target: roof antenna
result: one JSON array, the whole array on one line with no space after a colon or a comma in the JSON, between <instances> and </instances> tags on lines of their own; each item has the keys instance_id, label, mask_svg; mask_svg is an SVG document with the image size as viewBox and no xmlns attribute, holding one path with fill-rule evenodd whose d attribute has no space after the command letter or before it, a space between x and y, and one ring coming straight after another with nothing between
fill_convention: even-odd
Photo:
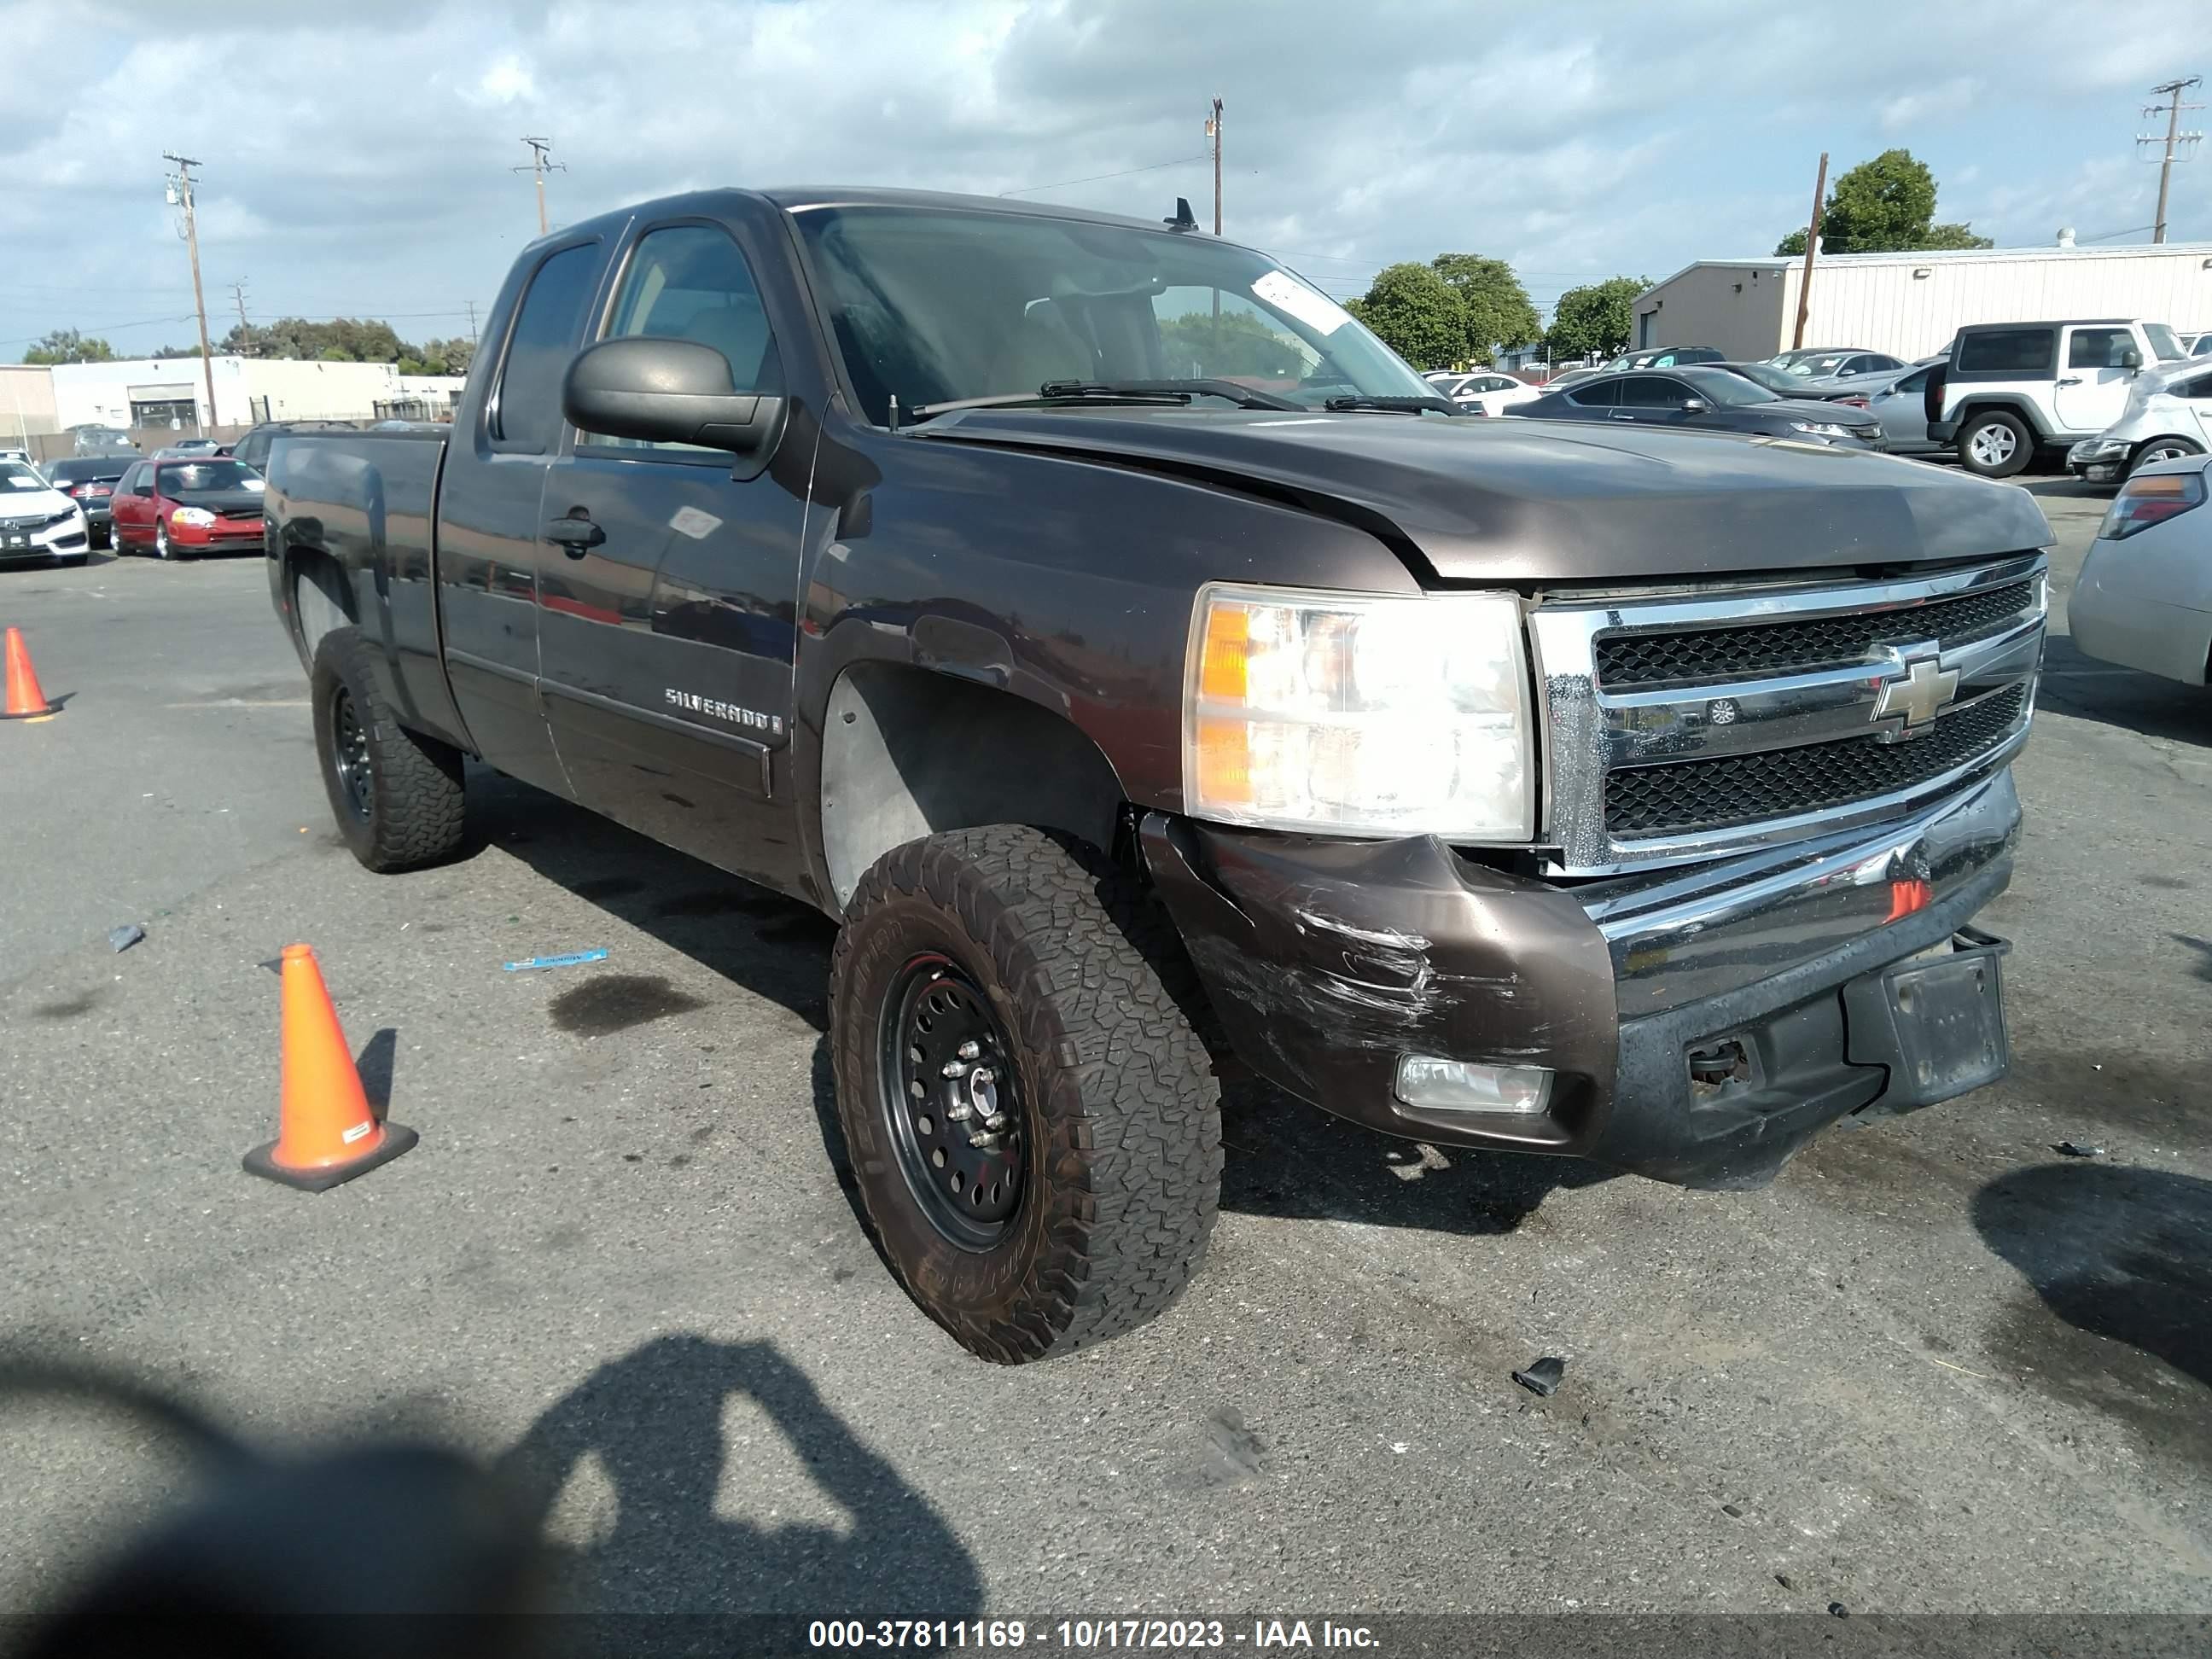
<instances>
[{"instance_id":1,"label":"roof antenna","mask_svg":"<svg viewBox=\"0 0 2212 1659\"><path fill-rule=\"evenodd\" d=\"M1162 220L1170 229L1178 232L1194 232L1200 228L1187 198L1178 196L1176 199L1176 212L1174 216Z\"/></svg>"}]
</instances>

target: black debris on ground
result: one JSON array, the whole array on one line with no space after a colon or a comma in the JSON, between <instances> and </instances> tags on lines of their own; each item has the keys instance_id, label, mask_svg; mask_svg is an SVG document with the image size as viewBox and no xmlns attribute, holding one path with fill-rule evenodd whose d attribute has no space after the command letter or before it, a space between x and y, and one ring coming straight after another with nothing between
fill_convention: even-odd
<instances>
[{"instance_id":1,"label":"black debris on ground","mask_svg":"<svg viewBox=\"0 0 2212 1659\"><path fill-rule=\"evenodd\" d=\"M1513 1381L1540 1396L1548 1397L1555 1392L1562 1379L1565 1364L1565 1359L1548 1356L1537 1359L1524 1369L1511 1372Z\"/></svg>"}]
</instances>

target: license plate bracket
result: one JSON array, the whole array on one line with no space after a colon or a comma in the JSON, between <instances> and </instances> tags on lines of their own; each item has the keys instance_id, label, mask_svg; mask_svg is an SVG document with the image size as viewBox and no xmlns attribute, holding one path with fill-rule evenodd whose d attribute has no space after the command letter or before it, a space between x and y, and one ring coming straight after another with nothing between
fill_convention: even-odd
<instances>
[{"instance_id":1,"label":"license plate bracket","mask_svg":"<svg viewBox=\"0 0 2212 1659\"><path fill-rule=\"evenodd\" d=\"M1876 1115L1910 1111L1966 1093L2004 1076L2009 1065L2008 1038L2003 1007L2002 959L2011 949L2009 942L1972 928L1954 933L1948 955L1918 955L1856 979L1843 988L1847 1024L1846 1057L1852 1064L1882 1065L1890 1070L1887 1088L1869 1111Z\"/></svg>"},{"instance_id":2,"label":"license plate bracket","mask_svg":"<svg viewBox=\"0 0 2212 1659\"><path fill-rule=\"evenodd\" d=\"M0 532L0 551L27 551L31 550L32 544L29 533L25 532Z\"/></svg>"}]
</instances>

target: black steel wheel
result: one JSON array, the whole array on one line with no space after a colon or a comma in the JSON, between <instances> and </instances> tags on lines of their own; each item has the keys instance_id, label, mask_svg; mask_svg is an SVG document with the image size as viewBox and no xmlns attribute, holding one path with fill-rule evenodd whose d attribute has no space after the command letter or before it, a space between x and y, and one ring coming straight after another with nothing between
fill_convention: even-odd
<instances>
[{"instance_id":1,"label":"black steel wheel","mask_svg":"<svg viewBox=\"0 0 2212 1659\"><path fill-rule=\"evenodd\" d=\"M325 632L316 643L310 689L317 753L337 828L348 847L365 866L380 872L416 867L449 857L460 845L465 821L462 756L450 745L405 728L383 698L374 669L375 647L351 625Z\"/></svg>"},{"instance_id":2,"label":"black steel wheel","mask_svg":"<svg viewBox=\"0 0 2212 1659\"><path fill-rule=\"evenodd\" d=\"M954 963L941 954L924 952L906 964L883 1003L882 1054L878 1092L889 1136L909 1188L925 1217L946 1239L965 1249L988 1249L1000 1241L1020 1206L1025 1176L1024 1113L1009 1046L981 990Z\"/></svg>"},{"instance_id":3,"label":"black steel wheel","mask_svg":"<svg viewBox=\"0 0 2212 1659\"><path fill-rule=\"evenodd\" d=\"M860 1205L886 1263L920 1308L975 1355L1014 1364L1072 1351L1136 1328L1170 1307L1201 1261L1216 1211L1222 1165L1218 1094L1207 1055L1170 981L1186 982L1178 940L1141 891L1097 852L1033 827L1000 825L946 832L891 850L870 868L848 901L832 965L830 1039L839 1117Z\"/></svg>"}]
</instances>

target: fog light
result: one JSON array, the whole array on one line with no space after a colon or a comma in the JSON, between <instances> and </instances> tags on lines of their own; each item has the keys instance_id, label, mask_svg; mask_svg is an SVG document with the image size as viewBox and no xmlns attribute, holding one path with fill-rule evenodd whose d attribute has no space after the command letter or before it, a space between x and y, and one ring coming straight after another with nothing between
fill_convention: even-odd
<instances>
[{"instance_id":1,"label":"fog light","mask_svg":"<svg viewBox=\"0 0 2212 1659\"><path fill-rule=\"evenodd\" d=\"M1407 1054L1399 1060L1395 1086L1395 1097L1406 1105L1421 1109L1536 1115L1546 1110L1553 1073L1545 1068L1499 1066Z\"/></svg>"}]
</instances>

